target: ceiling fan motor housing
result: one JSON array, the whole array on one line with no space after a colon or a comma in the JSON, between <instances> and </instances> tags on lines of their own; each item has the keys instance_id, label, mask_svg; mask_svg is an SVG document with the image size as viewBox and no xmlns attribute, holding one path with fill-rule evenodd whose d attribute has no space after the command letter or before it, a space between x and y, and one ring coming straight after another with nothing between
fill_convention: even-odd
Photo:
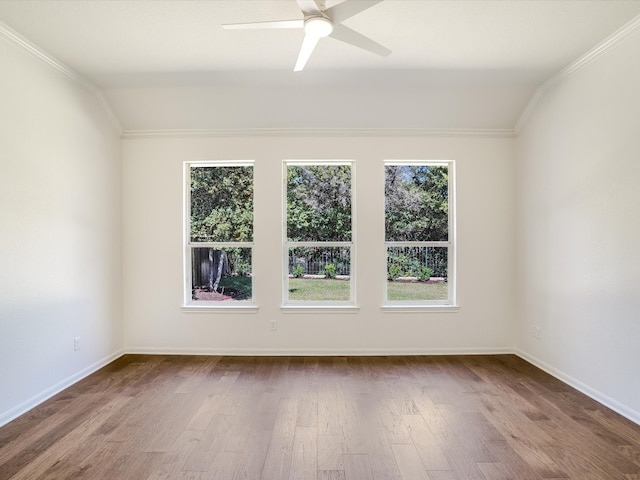
<instances>
[{"instance_id":1,"label":"ceiling fan motor housing","mask_svg":"<svg viewBox=\"0 0 640 480\"><path fill-rule=\"evenodd\" d=\"M332 33L333 29L333 22L328 18L324 16L316 15L305 18L304 25L305 34L312 35L318 38L327 37Z\"/></svg>"}]
</instances>

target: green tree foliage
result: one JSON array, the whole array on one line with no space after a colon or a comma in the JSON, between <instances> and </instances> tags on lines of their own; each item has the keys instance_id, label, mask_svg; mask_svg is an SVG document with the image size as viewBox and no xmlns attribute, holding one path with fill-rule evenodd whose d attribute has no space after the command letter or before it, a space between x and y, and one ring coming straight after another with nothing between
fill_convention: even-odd
<instances>
[{"instance_id":1,"label":"green tree foliage","mask_svg":"<svg viewBox=\"0 0 640 480\"><path fill-rule=\"evenodd\" d=\"M236 167L200 167L191 169L191 242L240 242L253 240L253 167L246 166Z\"/></svg>"},{"instance_id":2,"label":"green tree foliage","mask_svg":"<svg viewBox=\"0 0 640 480\"><path fill-rule=\"evenodd\" d=\"M394 166L385 167L385 231L387 241L442 241L448 239L448 171L446 166Z\"/></svg>"},{"instance_id":3,"label":"green tree foliage","mask_svg":"<svg viewBox=\"0 0 640 480\"><path fill-rule=\"evenodd\" d=\"M351 237L351 168L347 165L317 165L301 166L288 166L287 173L287 236L290 241L349 241Z\"/></svg>"}]
</instances>

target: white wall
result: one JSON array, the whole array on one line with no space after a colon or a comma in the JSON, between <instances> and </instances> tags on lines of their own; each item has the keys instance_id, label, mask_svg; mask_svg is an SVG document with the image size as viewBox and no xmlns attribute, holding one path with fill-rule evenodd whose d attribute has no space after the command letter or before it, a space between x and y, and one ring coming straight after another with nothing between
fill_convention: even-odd
<instances>
[{"instance_id":1,"label":"white wall","mask_svg":"<svg viewBox=\"0 0 640 480\"><path fill-rule=\"evenodd\" d=\"M640 54L640 31L634 34L606 54L554 86L546 95L518 140L517 197L518 293L519 297L517 346L523 355L640 423ZM539 339L531 335L532 325L540 328Z\"/></svg>"},{"instance_id":2,"label":"white wall","mask_svg":"<svg viewBox=\"0 0 640 480\"><path fill-rule=\"evenodd\" d=\"M359 138L279 137L225 138L203 137L199 138L142 138L124 140L124 284L125 350L136 352L278 353L449 352L509 352L513 345L514 281L513 138ZM357 293L360 313L326 313L304 314L281 313L281 163L286 158L335 158L356 160L357 230ZM457 313L381 313L385 255L383 244L383 196L384 176L382 162L384 158L453 159L457 161L458 223L458 297L460 308ZM210 159L255 159L255 210L254 293L260 309L257 314L221 313L186 313L182 311L183 161ZM278 331L269 331L271 320L278 321Z\"/></svg>"},{"instance_id":3,"label":"white wall","mask_svg":"<svg viewBox=\"0 0 640 480\"><path fill-rule=\"evenodd\" d=\"M94 94L66 78L44 63L0 37L0 200L0 426L93 369L122 349L121 278L121 143ZM81 350L74 352L73 339L81 336Z\"/></svg>"}]
</instances>

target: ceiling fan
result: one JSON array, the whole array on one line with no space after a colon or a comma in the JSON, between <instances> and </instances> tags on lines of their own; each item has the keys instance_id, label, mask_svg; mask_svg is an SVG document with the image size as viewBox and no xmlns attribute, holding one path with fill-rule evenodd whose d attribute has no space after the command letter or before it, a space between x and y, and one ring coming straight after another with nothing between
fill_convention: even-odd
<instances>
[{"instance_id":1,"label":"ceiling fan","mask_svg":"<svg viewBox=\"0 0 640 480\"><path fill-rule=\"evenodd\" d=\"M324 0L296 0L303 14L303 19L270 21L262 22L227 24L221 26L226 29L304 29L305 36L293 71L302 71L321 37L331 37L381 56L388 56L392 52L378 43L340 23L384 0L349 0L325 9Z\"/></svg>"}]
</instances>

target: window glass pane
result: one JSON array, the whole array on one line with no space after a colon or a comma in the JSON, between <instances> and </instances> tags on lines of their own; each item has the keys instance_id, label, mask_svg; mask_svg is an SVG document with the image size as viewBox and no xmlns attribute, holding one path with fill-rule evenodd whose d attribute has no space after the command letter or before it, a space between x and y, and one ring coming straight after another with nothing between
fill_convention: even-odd
<instances>
[{"instance_id":1,"label":"window glass pane","mask_svg":"<svg viewBox=\"0 0 640 480\"><path fill-rule=\"evenodd\" d=\"M231 301L250 300L252 296L252 248L224 248L220 249L192 247L192 301Z\"/></svg>"},{"instance_id":2,"label":"window glass pane","mask_svg":"<svg viewBox=\"0 0 640 480\"><path fill-rule=\"evenodd\" d=\"M385 241L448 241L448 168L444 166L412 165L387 165L385 169Z\"/></svg>"},{"instance_id":3,"label":"window glass pane","mask_svg":"<svg viewBox=\"0 0 640 480\"><path fill-rule=\"evenodd\" d=\"M297 247L289 249L289 261L288 300L307 301L350 301L350 247Z\"/></svg>"},{"instance_id":4,"label":"window glass pane","mask_svg":"<svg viewBox=\"0 0 640 480\"><path fill-rule=\"evenodd\" d=\"M192 167L190 171L191 194L190 241L195 242L249 242L253 240L253 166L221 167L206 167Z\"/></svg>"},{"instance_id":5,"label":"window glass pane","mask_svg":"<svg viewBox=\"0 0 640 480\"><path fill-rule=\"evenodd\" d=\"M447 269L448 265L448 247L387 247L387 301L411 301L444 300L448 299Z\"/></svg>"},{"instance_id":6,"label":"window glass pane","mask_svg":"<svg viewBox=\"0 0 640 480\"><path fill-rule=\"evenodd\" d=\"M287 170L287 235L288 241L351 241L351 167L347 165L288 165Z\"/></svg>"}]
</instances>

